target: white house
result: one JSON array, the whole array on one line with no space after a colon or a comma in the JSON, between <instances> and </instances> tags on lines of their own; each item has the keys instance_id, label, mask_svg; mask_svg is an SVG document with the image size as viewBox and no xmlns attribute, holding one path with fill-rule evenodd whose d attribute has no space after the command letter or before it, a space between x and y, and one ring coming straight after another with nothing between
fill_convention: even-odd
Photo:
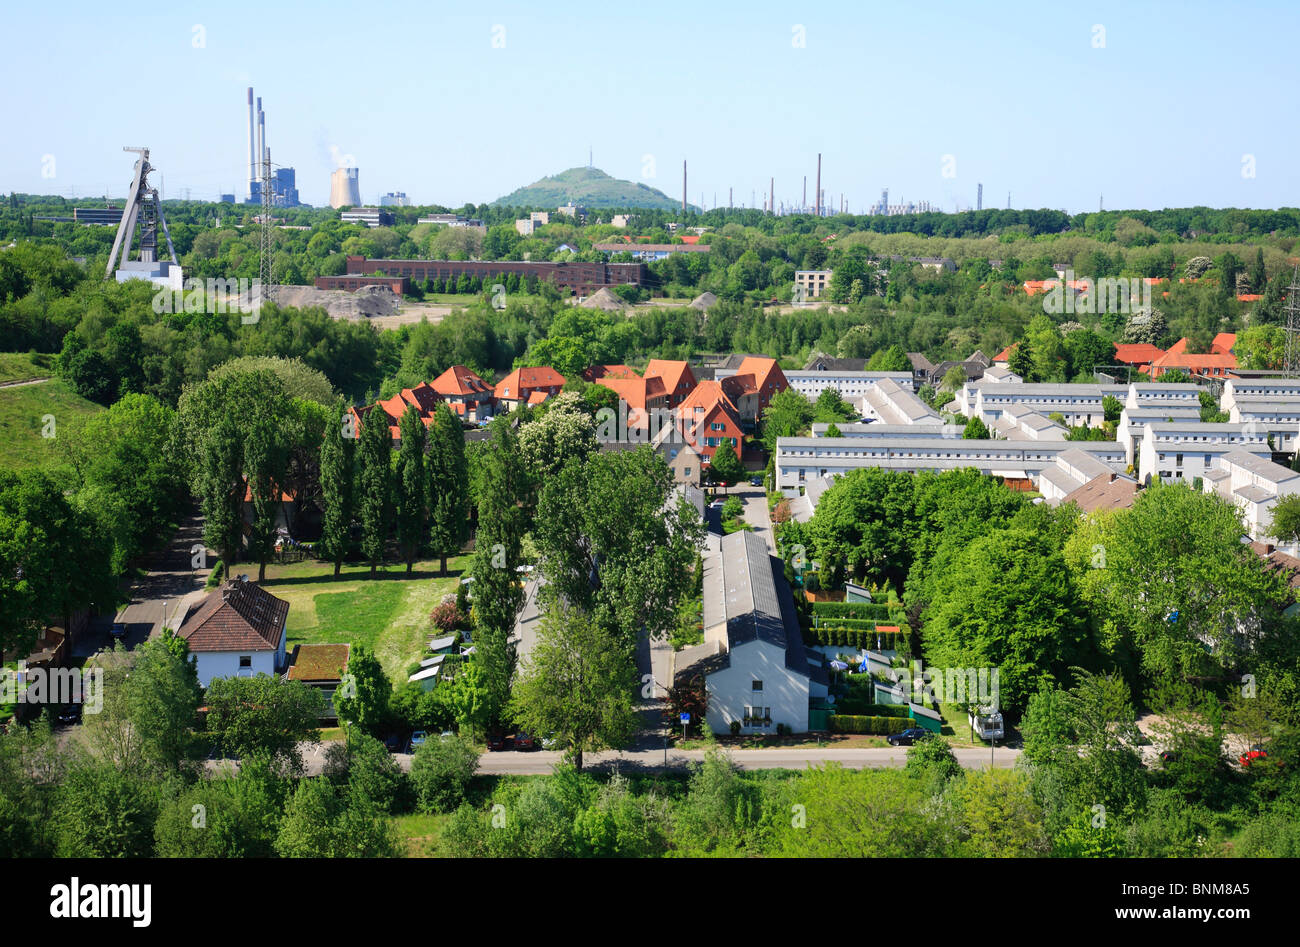
<instances>
[{"instance_id":1,"label":"white house","mask_svg":"<svg viewBox=\"0 0 1300 947\"><path fill-rule=\"evenodd\" d=\"M805 370L786 370L784 374L789 386L809 400L815 402L826 388L835 388L843 400L850 401L860 398L882 381L888 381L911 392L913 382L911 372L877 372L822 369Z\"/></svg>"},{"instance_id":2,"label":"white house","mask_svg":"<svg viewBox=\"0 0 1300 947\"><path fill-rule=\"evenodd\" d=\"M187 642L190 652L195 656L199 683L205 687L216 677L250 677L263 673L274 676L286 666L286 625L289 603L272 595L256 584L241 577L229 581L211 592L182 623L179 634Z\"/></svg>"},{"instance_id":3,"label":"white house","mask_svg":"<svg viewBox=\"0 0 1300 947\"><path fill-rule=\"evenodd\" d=\"M1203 474L1203 491L1216 493L1234 503L1242 513L1247 535L1254 541L1272 541L1268 534L1272 524L1272 511L1278 500L1300 492L1300 473L1272 462L1268 458L1243 450L1233 450L1217 456L1215 466ZM1293 554L1296 550L1294 545L1282 545L1284 551Z\"/></svg>"},{"instance_id":4,"label":"white house","mask_svg":"<svg viewBox=\"0 0 1300 947\"><path fill-rule=\"evenodd\" d=\"M1214 467L1216 458L1238 449L1270 461L1271 452L1267 444L1267 434L1246 424L1218 423L1202 423L1198 420L1187 422L1149 422L1137 451L1139 480L1146 484L1153 475L1167 481L1182 479L1190 482Z\"/></svg>"},{"instance_id":5,"label":"white house","mask_svg":"<svg viewBox=\"0 0 1300 947\"><path fill-rule=\"evenodd\" d=\"M703 675L707 692L707 724L713 732L728 732L733 721L739 721L746 733L775 732L777 724L785 724L794 732L808 731L810 697L827 697L827 675L821 664L810 664L795 614L793 598L784 578L782 562L771 555L762 534L744 530L721 538L717 549L704 557L703 621L705 642L673 654L673 680L679 686Z\"/></svg>"}]
</instances>

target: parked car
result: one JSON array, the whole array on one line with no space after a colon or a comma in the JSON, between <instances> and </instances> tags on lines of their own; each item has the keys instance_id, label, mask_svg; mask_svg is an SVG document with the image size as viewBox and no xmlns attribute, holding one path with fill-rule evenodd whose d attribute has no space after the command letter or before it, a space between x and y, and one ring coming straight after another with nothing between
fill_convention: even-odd
<instances>
[{"instance_id":1,"label":"parked car","mask_svg":"<svg viewBox=\"0 0 1300 947\"><path fill-rule=\"evenodd\" d=\"M1179 758L1179 754L1174 751L1166 750L1159 753L1159 759L1165 763L1176 762Z\"/></svg>"},{"instance_id":2,"label":"parked car","mask_svg":"<svg viewBox=\"0 0 1300 947\"><path fill-rule=\"evenodd\" d=\"M407 740L401 733L392 733L387 736L384 741L386 749L392 753L400 753L407 747Z\"/></svg>"},{"instance_id":3,"label":"parked car","mask_svg":"<svg viewBox=\"0 0 1300 947\"><path fill-rule=\"evenodd\" d=\"M500 751L506 749L507 741L506 737L502 734L497 733L495 734L490 734L487 739L487 749L490 751Z\"/></svg>"},{"instance_id":4,"label":"parked car","mask_svg":"<svg viewBox=\"0 0 1300 947\"><path fill-rule=\"evenodd\" d=\"M1256 745L1250 746L1250 749L1239 757L1240 764L1246 769L1253 763L1268 759L1268 755L1261 745ZM1278 760L1276 765L1281 766L1283 761Z\"/></svg>"},{"instance_id":5,"label":"parked car","mask_svg":"<svg viewBox=\"0 0 1300 947\"><path fill-rule=\"evenodd\" d=\"M56 715L56 720L59 725L70 725L80 723L82 719L82 708L80 704L68 704L61 708Z\"/></svg>"},{"instance_id":6,"label":"parked car","mask_svg":"<svg viewBox=\"0 0 1300 947\"><path fill-rule=\"evenodd\" d=\"M913 727L896 734L888 735L887 742L892 746L912 746L917 742L926 739L930 733L926 730L918 727Z\"/></svg>"},{"instance_id":7,"label":"parked car","mask_svg":"<svg viewBox=\"0 0 1300 947\"><path fill-rule=\"evenodd\" d=\"M440 739L443 740L454 739L456 735L454 731L446 730L440 733Z\"/></svg>"},{"instance_id":8,"label":"parked car","mask_svg":"<svg viewBox=\"0 0 1300 947\"><path fill-rule=\"evenodd\" d=\"M426 731L422 730L418 730L413 733L410 739L409 746L409 752L414 753L422 744L426 742L428 735Z\"/></svg>"},{"instance_id":9,"label":"parked car","mask_svg":"<svg viewBox=\"0 0 1300 947\"><path fill-rule=\"evenodd\" d=\"M538 746L537 742L532 735L522 731L516 733L513 740L514 748L518 750L536 750Z\"/></svg>"},{"instance_id":10,"label":"parked car","mask_svg":"<svg viewBox=\"0 0 1300 947\"><path fill-rule=\"evenodd\" d=\"M762 476L755 476L750 478L749 482L751 486L762 486L764 481Z\"/></svg>"},{"instance_id":11,"label":"parked car","mask_svg":"<svg viewBox=\"0 0 1300 947\"><path fill-rule=\"evenodd\" d=\"M559 739L553 735L550 735L542 738L540 742L541 747L546 750L552 750L559 749L561 745Z\"/></svg>"},{"instance_id":12,"label":"parked car","mask_svg":"<svg viewBox=\"0 0 1300 947\"><path fill-rule=\"evenodd\" d=\"M125 639L127 632L126 624L121 622L114 622L111 626L109 632L111 638L116 641L122 641Z\"/></svg>"}]
</instances>

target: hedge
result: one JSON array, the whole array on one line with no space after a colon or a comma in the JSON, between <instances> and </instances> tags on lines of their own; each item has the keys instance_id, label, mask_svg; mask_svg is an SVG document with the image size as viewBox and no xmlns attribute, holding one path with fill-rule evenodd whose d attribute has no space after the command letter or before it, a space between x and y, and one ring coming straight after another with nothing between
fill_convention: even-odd
<instances>
[{"instance_id":1,"label":"hedge","mask_svg":"<svg viewBox=\"0 0 1300 947\"><path fill-rule=\"evenodd\" d=\"M878 704L862 699L856 695L851 694L838 698L835 706L837 711L849 716L861 715L885 717L910 717L911 713L910 708L906 705L900 705Z\"/></svg>"},{"instance_id":2,"label":"hedge","mask_svg":"<svg viewBox=\"0 0 1300 947\"><path fill-rule=\"evenodd\" d=\"M884 620L888 619L890 606L885 603L816 602L813 606L814 614L825 618L848 618Z\"/></svg>"},{"instance_id":3,"label":"hedge","mask_svg":"<svg viewBox=\"0 0 1300 947\"><path fill-rule=\"evenodd\" d=\"M879 623L901 625L906 624L906 618L900 613L896 613L888 622L880 622L874 619L829 618L825 616L814 615L814 625L830 625L840 627L874 630Z\"/></svg>"},{"instance_id":4,"label":"hedge","mask_svg":"<svg viewBox=\"0 0 1300 947\"><path fill-rule=\"evenodd\" d=\"M836 714L828 717L828 729L833 732L885 735L899 733L913 725L913 721L909 718L877 716L842 715Z\"/></svg>"},{"instance_id":5,"label":"hedge","mask_svg":"<svg viewBox=\"0 0 1300 947\"><path fill-rule=\"evenodd\" d=\"M857 649L875 649L879 638L881 648L888 650L900 649L904 641L905 632L878 632L872 629L845 628L840 626L823 625L816 628L808 629L805 633L805 644L810 646L821 645L836 647L851 647Z\"/></svg>"}]
</instances>

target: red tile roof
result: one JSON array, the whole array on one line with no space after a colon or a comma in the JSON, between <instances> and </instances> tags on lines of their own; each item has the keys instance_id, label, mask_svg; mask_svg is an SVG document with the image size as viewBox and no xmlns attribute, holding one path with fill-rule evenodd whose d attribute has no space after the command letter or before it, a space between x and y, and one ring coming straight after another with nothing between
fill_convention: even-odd
<instances>
[{"instance_id":1,"label":"red tile roof","mask_svg":"<svg viewBox=\"0 0 1300 947\"><path fill-rule=\"evenodd\" d=\"M765 398L789 386L776 360L768 357L746 356L738 367L736 372L737 376L749 374L753 375L755 387Z\"/></svg>"},{"instance_id":2,"label":"red tile roof","mask_svg":"<svg viewBox=\"0 0 1300 947\"><path fill-rule=\"evenodd\" d=\"M667 391L661 378L657 376L642 377L634 375L630 377L607 376L598 379L596 383L613 391L630 407L643 411L647 409L651 400L666 398Z\"/></svg>"},{"instance_id":3,"label":"red tile roof","mask_svg":"<svg viewBox=\"0 0 1300 947\"><path fill-rule=\"evenodd\" d=\"M453 365L435 379L431 384L433 390L441 396L491 395L492 388L485 380L463 365Z\"/></svg>"},{"instance_id":4,"label":"red tile roof","mask_svg":"<svg viewBox=\"0 0 1300 947\"><path fill-rule=\"evenodd\" d=\"M692 389L696 386L697 382L688 362L684 361L656 359L650 359L645 372L645 377L658 377L662 379L665 389L670 393L676 393L682 384L686 383L688 389Z\"/></svg>"},{"instance_id":5,"label":"red tile roof","mask_svg":"<svg viewBox=\"0 0 1300 947\"><path fill-rule=\"evenodd\" d=\"M587 382L596 382L603 378L611 377L620 378L632 378L639 377L634 369L625 365L596 365L584 370L582 378Z\"/></svg>"},{"instance_id":6,"label":"red tile roof","mask_svg":"<svg viewBox=\"0 0 1300 947\"><path fill-rule=\"evenodd\" d=\"M1211 353L1218 354L1224 355L1231 354L1237 340L1237 334L1228 332L1221 332L1216 335L1211 344Z\"/></svg>"},{"instance_id":7,"label":"red tile roof","mask_svg":"<svg viewBox=\"0 0 1300 947\"><path fill-rule=\"evenodd\" d=\"M1006 347L993 358L993 363L1008 361L1012 352L1017 348L1018 343L1012 343Z\"/></svg>"},{"instance_id":8,"label":"red tile roof","mask_svg":"<svg viewBox=\"0 0 1300 947\"><path fill-rule=\"evenodd\" d=\"M178 634L189 644L191 652L271 651L279 649L290 604L272 595L256 584L244 579L233 579L212 591L182 624Z\"/></svg>"},{"instance_id":9,"label":"red tile roof","mask_svg":"<svg viewBox=\"0 0 1300 947\"><path fill-rule=\"evenodd\" d=\"M495 385L494 394L499 399L522 400L534 389L541 388L562 388L566 380L552 368L545 366L516 369Z\"/></svg>"},{"instance_id":10,"label":"red tile roof","mask_svg":"<svg viewBox=\"0 0 1300 947\"><path fill-rule=\"evenodd\" d=\"M1144 365L1149 364L1164 355L1165 351L1149 343L1115 343L1116 359L1122 363L1134 365Z\"/></svg>"}]
</instances>

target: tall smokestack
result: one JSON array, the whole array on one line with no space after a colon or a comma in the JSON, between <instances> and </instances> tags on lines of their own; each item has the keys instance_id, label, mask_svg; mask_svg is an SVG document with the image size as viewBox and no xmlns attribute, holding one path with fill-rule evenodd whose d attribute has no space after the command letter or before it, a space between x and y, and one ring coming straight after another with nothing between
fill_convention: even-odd
<instances>
[{"instance_id":1,"label":"tall smokestack","mask_svg":"<svg viewBox=\"0 0 1300 947\"><path fill-rule=\"evenodd\" d=\"M254 133L254 92L252 87L248 87L247 92L248 121L247 138L247 144L249 171L246 192L246 201L251 202L253 198L253 182L256 178L256 163Z\"/></svg>"},{"instance_id":2,"label":"tall smokestack","mask_svg":"<svg viewBox=\"0 0 1300 947\"><path fill-rule=\"evenodd\" d=\"M817 171L815 197L816 203L816 216L821 216L821 190L820 186L821 174L821 155L819 152L817 163Z\"/></svg>"},{"instance_id":3,"label":"tall smokestack","mask_svg":"<svg viewBox=\"0 0 1300 947\"><path fill-rule=\"evenodd\" d=\"M262 179L263 165L266 159L266 142L264 113L262 109L262 98L258 96L256 101L257 111L257 135L258 149L256 175L259 181ZM268 200L270 195L262 194L262 201Z\"/></svg>"},{"instance_id":4,"label":"tall smokestack","mask_svg":"<svg viewBox=\"0 0 1300 947\"><path fill-rule=\"evenodd\" d=\"M769 212L775 215L774 186L774 177L770 177L770 182L769 207Z\"/></svg>"},{"instance_id":5,"label":"tall smokestack","mask_svg":"<svg viewBox=\"0 0 1300 947\"><path fill-rule=\"evenodd\" d=\"M683 179L682 202L682 212L685 213L687 206L687 163L685 159L683 162Z\"/></svg>"},{"instance_id":6,"label":"tall smokestack","mask_svg":"<svg viewBox=\"0 0 1300 947\"><path fill-rule=\"evenodd\" d=\"M729 187L728 195L729 201L729 209L733 208L733 188Z\"/></svg>"},{"instance_id":7,"label":"tall smokestack","mask_svg":"<svg viewBox=\"0 0 1300 947\"><path fill-rule=\"evenodd\" d=\"M803 177L803 185L801 205L800 209L801 213L806 211L806 174Z\"/></svg>"}]
</instances>

